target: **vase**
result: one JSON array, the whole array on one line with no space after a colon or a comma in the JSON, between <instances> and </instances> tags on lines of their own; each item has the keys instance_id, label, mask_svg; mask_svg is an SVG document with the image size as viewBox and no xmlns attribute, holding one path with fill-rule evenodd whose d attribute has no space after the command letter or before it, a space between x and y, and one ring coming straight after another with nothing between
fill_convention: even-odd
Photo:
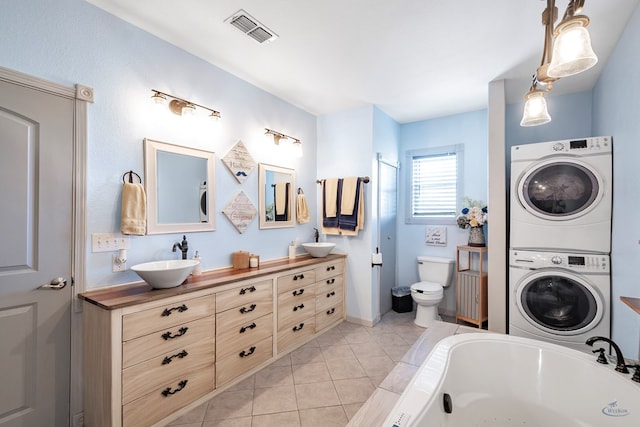
<instances>
[{"instance_id":1,"label":"vase","mask_svg":"<svg viewBox=\"0 0 640 427\"><path fill-rule=\"evenodd\" d=\"M484 230L482 226L475 227L470 227L470 231L469 235L468 246L477 247L485 247L486 245Z\"/></svg>"}]
</instances>

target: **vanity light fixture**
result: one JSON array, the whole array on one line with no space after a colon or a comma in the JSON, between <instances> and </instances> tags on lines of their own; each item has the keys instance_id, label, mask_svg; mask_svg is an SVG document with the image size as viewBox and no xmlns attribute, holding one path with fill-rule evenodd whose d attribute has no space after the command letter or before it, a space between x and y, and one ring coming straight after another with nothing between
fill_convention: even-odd
<instances>
[{"instance_id":1,"label":"vanity light fixture","mask_svg":"<svg viewBox=\"0 0 640 427\"><path fill-rule=\"evenodd\" d=\"M562 20L553 31L553 25L557 19L558 10L555 4L555 0L547 0L547 5L542 14L542 23L545 27L545 34L543 51L541 63L533 77L532 86L525 96L525 106L521 126L534 126L544 124L551 121L546 105L545 94L552 89L553 83L560 78L579 73L593 67L597 62L597 57L592 49L589 35L586 29L590 21L586 15L575 15L582 11L585 0L570 0ZM538 83L545 86L546 91L537 87Z\"/></svg>"},{"instance_id":2,"label":"vanity light fixture","mask_svg":"<svg viewBox=\"0 0 640 427\"><path fill-rule=\"evenodd\" d=\"M168 106L170 111L177 115L183 116L190 115L195 115L196 111L199 109L206 111L209 118L216 120L221 118L221 114L220 112L210 108L175 96L167 93L152 89L153 94L151 98L156 104L163 105L170 99Z\"/></svg>"},{"instance_id":3,"label":"vanity light fixture","mask_svg":"<svg viewBox=\"0 0 640 427\"><path fill-rule=\"evenodd\" d=\"M269 140L273 140L273 143L277 146L282 147L281 142L290 142L290 146L293 152L296 157L302 157L302 145L300 139L295 138L291 136L266 128L265 129L265 135Z\"/></svg>"}]
</instances>

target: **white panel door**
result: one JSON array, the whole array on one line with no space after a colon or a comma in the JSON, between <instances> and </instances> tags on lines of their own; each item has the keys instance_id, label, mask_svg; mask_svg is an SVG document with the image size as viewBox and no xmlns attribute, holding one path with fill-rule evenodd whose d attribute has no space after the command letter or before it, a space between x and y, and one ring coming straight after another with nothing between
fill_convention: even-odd
<instances>
[{"instance_id":1,"label":"white panel door","mask_svg":"<svg viewBox=\"0 0 640 427\"><path fill-rule=\"evenodd\" d=\"M71 276L72 272L73 176L73 135L74 101L20 85L0 81L0 274L0 426L69 426Z\"/></svg>"}]
</instances>

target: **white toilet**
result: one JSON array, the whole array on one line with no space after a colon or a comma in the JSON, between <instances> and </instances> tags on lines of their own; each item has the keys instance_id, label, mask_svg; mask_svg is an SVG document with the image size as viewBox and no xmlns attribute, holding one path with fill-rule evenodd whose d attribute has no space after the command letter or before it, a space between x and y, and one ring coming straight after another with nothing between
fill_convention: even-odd
<instances>
[{"instance_id":1,"label":"white toilet","mask_svg":"<svg viewBox=\"0 0 640 427\"><path fill-rule=\"evenodd\" d=\"M417 303L416 317L414 323L421 327L428 327L433 321L441 319L438 313L438 305L442 301L444 293L444 288L450 285L453 274L455 260L446 258L420 256L417 259L420 282L410 285L411 293L413 300Z\"/></svg>"}]
</instances>

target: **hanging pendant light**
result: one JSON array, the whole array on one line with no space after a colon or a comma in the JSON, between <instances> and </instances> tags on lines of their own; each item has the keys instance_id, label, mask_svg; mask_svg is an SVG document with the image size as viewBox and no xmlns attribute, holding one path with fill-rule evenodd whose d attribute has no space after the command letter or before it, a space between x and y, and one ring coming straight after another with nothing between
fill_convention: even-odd
<instances>
[{"instance_id":1,"label":"hanging pendant light","mask_svg":"<svg viewBox=\"0 0 640 427\"><path fill-rule=\"evenodd\" d=\"M582 72L594 66L598 60L591 47L590 37L586 29L590 21L586 15L575 15L583 9L585 0L570 0L562 20L553 31L553 25L557 18L557 8L554 0L547 0L547 4L542 14L542 23L545 27L545 36L541 63L533 77L533 81L529 91L524 97L525 101L524 111L520 126L535 126L550 122L551 118L548 112L545 96L552 88L555 81L561 78ZM537 89L537 83L543 84L546 90Z\"/></svg>"},{"instance_id":2,"label":"hanging pendant light","mask_svg":"<svg viewBox=\"0 0 640 427\"><path fill-rule=\"evenodd\" d=\"M524 127L535 126L545 124L551 121L551 118L548 112L545 96L545 91L538 89L534 81L529 91L525 96L525 102L523 116L520 125Z\"/></svg>"},{"instance_id":3,"label":"hanging pendant light","mask_svg":"<svg viewBox=\"0 0 640 427\"><path fill-rule=\"evenodd\" d=\"M552 60L549 66L548 73L550 76L558 78L570 76L587 70L595 65L599 61L592 48L590 36L586 28L589 23L589 18L583 15L578 15L562 21L557 27L554 33L556 37L554 43L552 56Z\"/></svg>"}]
</instances>

